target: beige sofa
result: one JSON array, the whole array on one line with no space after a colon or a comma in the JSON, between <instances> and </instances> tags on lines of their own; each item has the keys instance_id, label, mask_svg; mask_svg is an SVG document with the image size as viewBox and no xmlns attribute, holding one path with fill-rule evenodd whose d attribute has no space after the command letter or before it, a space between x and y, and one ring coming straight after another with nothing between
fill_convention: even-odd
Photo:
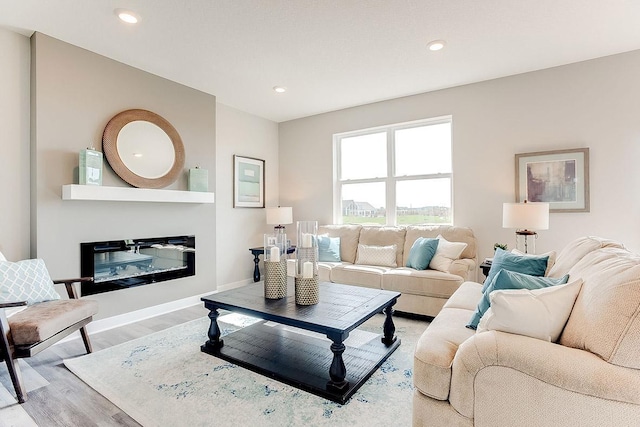
<instances>
[{"instance_id":1,"label":"beige sofa","mask_svg":"<svg viewBox=\"0 0 640 427\"><path fill-rule=\"evenodd\" d=\"M429 316L436 316L447 300L460 286L465 281L475 279L477 274L476 238L470 228L447 226L421 226L389 227L350 225L327 225L319 227L318 234L333 237L340 237L340 250L341 262L319 262L318 273L320 280L402 292L394 310ZM447 272L432 270L417 270L405 267L413 243L420 237L429 237L434 238L439 235L452 242L463 242L467 244L459 259L453 262ZM384 246L396 244L396 268L356 264L358 243L365 245Z\"/></svg>"},{"instance_id":2,"label":"beige sofa","mask_svg":"<svg viewBox=\"0 0 640 427\"><path fill-rule=\"evenodd\" d=\"M570 280L582 278L583 284L568 320L557 343L496 331L478 333L465 327L482 294L478 283L467 282L456 291L421 337L415 350L413 420L414 426L606 426L640 426L640 255L630 253L619 243L597 238L581 238L569 244L558 256L549 276L560 277L569 272Z\"/></svg>"}]
</instances>

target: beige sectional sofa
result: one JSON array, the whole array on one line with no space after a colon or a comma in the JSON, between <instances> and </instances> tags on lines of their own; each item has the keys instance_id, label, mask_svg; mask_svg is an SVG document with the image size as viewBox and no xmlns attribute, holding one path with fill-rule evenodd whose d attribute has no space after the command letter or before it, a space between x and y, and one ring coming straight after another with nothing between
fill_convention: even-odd
<instances>
[{"instance_id":1,"label":"beige sectional sofa","mask_svg":"<svg viewBox=\"0 0 640 427\"><path fill-rule=\"evenodd\" d=\"M415 350L413 420L414 426L595 426L640 426L640 256L627 251L620 243L588 236L570 243L559 255L548 276L561 277L568 272L571 280L582 278L582 286L567 322L557 343L494 330L478 333L465 327L482 295L480 283L466 282L455 292L421 337Z\"/></svg>"},{"instance_id":2,"label":"beige sectional sofa","mask_svg":"<svg viewBox=\"0 0 640 427\"><path fill-rule=\"evenodd\" d=\"M341 262L319 262L318 273L320 280L402 292L394 310L429 316L436 316L447 300L464 281L476 279L477 272L476 238L470 228L447 226L421 226L389 227L350 225L327 225L319 227L318 234L340 238L340 254ZM418 237L434 238L439 235L452 242L463 242L467 244L459 259L453 262L447 272L432 270L417 270L405 267L410 249ZM396 267L356 264L358 244L380 246L396 245Z\"/></svg>"}]
</instances>

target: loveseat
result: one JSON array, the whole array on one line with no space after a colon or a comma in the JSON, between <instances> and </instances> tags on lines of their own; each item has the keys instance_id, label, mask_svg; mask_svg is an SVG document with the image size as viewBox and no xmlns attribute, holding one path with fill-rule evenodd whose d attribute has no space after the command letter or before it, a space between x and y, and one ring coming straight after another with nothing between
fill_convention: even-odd
<instances>
[{"instance_id":1,"label":"loveseat","mask_svg":"<svg viewBox=\"0 0 640 427\"><path fill-rule=\"evenodd\" d=\"M392 227L352 225L327 225L319 227L317 234L339 239L340 260L336 262L318 262L318 280L396 291L402 294L394 308L398 311L429 316L436 316L447 300L465 281L475 279L477 274L476 240L472 230L468 228L449 226L421 226L415 225ZM411 248L418 238L435 238L440 235L449 242L464 242L466 246L458 259L453 260L445 271L440 271L429 268L421 270L406 267ZM359 263L362 258L358 252L359 244L371 247L380 247L396 245L395 256L395 266L372 265Z\"/></svg>"},{"instance_id":2,"label":"loveseat","mask_svg":"<svg viewBox=\"0 0 640 427\"><path fill-rule=\"evenodd\" d=\"M414 375L413 426L443 426L640 426L640 255L631 253L617 242L587 236L570 243L560 252L548 276L557 278L569 273L569 280L582 283L557 342L496 330L477 332L466 327L482 295L482 284L467 281L455 292L418 341L414 357Z\"/></svg>"}]
</instances>

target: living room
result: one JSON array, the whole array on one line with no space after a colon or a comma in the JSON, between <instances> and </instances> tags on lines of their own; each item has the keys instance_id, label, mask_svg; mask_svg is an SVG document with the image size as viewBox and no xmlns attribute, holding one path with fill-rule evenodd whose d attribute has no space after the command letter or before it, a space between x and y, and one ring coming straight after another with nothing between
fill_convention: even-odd
<instances>
[{"instance_id":1,"label":"living room","mask_svg":"<svg viewBox=\"0 0 640 427\"><path fill-rule=\"evenodd\" d=\"M248 248L262 245L262 235L273 227L266 224L264 209L233 208L233 154L265 159L265 206L292 206L295 220L317 220L321 225L334 223L334 134L451 115L453 139L453 224L473 229L478 242L478 260L493 256L494 242L516 245L513 230L502 228L502 204L515 201L515 154L589 147L590 212L550 214L549 229L539 232L536 252L558 250L579 236L596 235L622 242L630 251L640 252L640 234L635 216L640 210L640 200L621 193L637 189L638 179L633 177L640 133L638 118L640 51L631 31L623 44L570 56L562 64L540 63L525 72L512 72L394 97L333 110L321 110L283 120L271 119L227 105L218 94L190 88L188 82L171 81L171 64L152 72L143 71L142 62L97 54L85 46L60 40L55 34L37 31L33 37L15 29L20 23L8 21L10 6L3 6L0 41L3 58L0 68L0 126L5 134L0 178L5 184L0 210L4 225L0 231L0 251L10 260L44 258L52 277L78 277L80 242L186 234L197 234L197 276L177 281L98 295L100 310L93 323L103 328L197 303L201 295L252 283L252 263ZM215 194L215 204L199 205L63 201L60 187L73 183L78 151L92 145L100 149L103 128L113 115L128 108L143 108L162 114L180 131L186 150L185 169L197 166L209 170L209 190ZM121 187L128 186L106 165L102 185ZM603 40L619 22L606 21L590 35ZM182 176L167 189L186 190L187 176ZM619 15L637 16L638 10L619 4ZM561 45L557 50L572 50L572 45ZM442 54L455 47L449 42ZM284 96L293 96L294 86Z\"/></svg>"}]
</instances>

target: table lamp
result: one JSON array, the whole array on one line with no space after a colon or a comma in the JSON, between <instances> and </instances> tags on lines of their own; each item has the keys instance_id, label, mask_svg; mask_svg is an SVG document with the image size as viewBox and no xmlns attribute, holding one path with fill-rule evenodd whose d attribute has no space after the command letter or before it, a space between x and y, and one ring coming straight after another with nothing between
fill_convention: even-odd
<instances>
[{"instance_id":1,"label":"table lamp","mask_svg":"<svg viewBox=\"0 0 640 427\"><path fill-rule=\"evenodd\" d=\"M274 225L274 233L285 233L285 228L283 224L291 224L293 221L292 211L292 207L272 207L270 208L266 208L266 222L270 225Z\"/></svg>"},{"instance_id":2,"label":"table lamp","mask_svg":"<svg viewBox=\"0 0 640 427\"><path fill-rule=\"evenodd\" d=\"M537 236L536 230L547 230L549 227L549 203L528 203L525 199L525 203L503 203L503 228L516 228L516 244L517 248L525 253L529 253L530 248L532 253L535 253L535 240Z\"/></svg>"}]
</instances>

